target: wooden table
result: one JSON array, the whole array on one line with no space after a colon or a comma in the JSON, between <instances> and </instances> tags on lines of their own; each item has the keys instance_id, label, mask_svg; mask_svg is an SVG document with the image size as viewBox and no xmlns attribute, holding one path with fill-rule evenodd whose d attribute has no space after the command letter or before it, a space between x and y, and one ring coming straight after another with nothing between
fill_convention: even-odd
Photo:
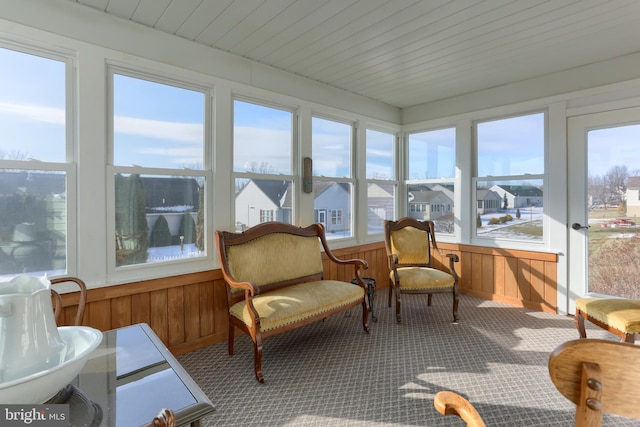
<instances>
[{"instance_id":1,"label":"wooden table","mask_svg":"<svg viewBox=\"0 0 640 427\"><path fill-rule=\"evenodd\" d=\"M105 426L137 426L149 424L161 408L169 408L175 412L177 426L188 425L199 426L201 418L215 411L213 404L164 345L148 325L143 323L105 332L102 343L90 356L84 368L73 383L79 393L90 401L91 410L82 409L82 405L74 402L81 402L85 399L71 399L71 419L86 417L88 412L96 412L94 425Z\"/></svg>"}]
</instances>

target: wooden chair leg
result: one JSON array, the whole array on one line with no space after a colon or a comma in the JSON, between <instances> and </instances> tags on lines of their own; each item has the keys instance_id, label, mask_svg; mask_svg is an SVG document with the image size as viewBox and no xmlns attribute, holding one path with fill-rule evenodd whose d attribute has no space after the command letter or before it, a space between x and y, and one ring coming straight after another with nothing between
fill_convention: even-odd
<instances>
[{"instance_id":1,"label":"wooden chair leg","mask_svg":"<svg viewBox=\"0 0 640 427\"><path fill-rule=\"evenodd\" d=\"M459 299L455 292L453 294L453 315L454 321L452 322L457 323L458 321L458 311Z\"/></svg>"},{"instance_id":2,"label":"wooden chair leg","mask_svg":"<svg viewBox=\"0 0 640 427\"><path fill-rule=\"evenodd\" d=\"M362 305L363 307L363 327L365 331L365 332L369 333L369 325L368 321L369 317L369 309L366 301L364 301Z\"/></svg>"},{"instance_id":3,"label":"wooden chair leg","mask_svg":"<svg viewBox=\"0 0 640 427\"><path fill-rule=\"evenodd\" d=\"M231 321L231 319L229 319L228 340L228 352L231 357L234 353L234 339L235 327Z\"/></svg>"},{"instance_id":4,"label":"wooden chair leg","mask_svg":"<svg viewBox=\"0 0 640 427\"><path fill-rule=\"evenodd\" d=\"M428 294L428 306L432 306L432 298L433 294Z\"/></svg>"},{"instance_id":5,"label":"wooden chair leg","mask_svg":"<svg viewBox=\"0 0 640 427\"><path fill-rule=\"evenodd\" d=\"M585 320L583 315L581 311L577 310L574 317L575 323L579 333L580 338L585 339L586 337Z\"/></svg>"},{"instance_id":6,"label":"wooden chair leg","mask_svg":"<svg viewBox=\"0 0 640 427\"><path fill-rule=\"evenodd\" d=\"M254 345L254 369L256 380L261 383L264 383L264 378L262 372L262 356L263 350L261 334L259 332L255 338Z\"/></svg>"},{"instance_id":7,"label":"wooden chair leg","mask_svg":"<svg viewBox=\"0 0 640 427\"><path fill-rule=\"evenodd\" d=\"M396 319L397 323L401 323L401 297L400 299L401 293L399 287L395 290L396 300Z\"/></svg>"},{"instance_id":8,"label":"wooden chair leg","mask_svg":"<svg viewBox=\"0 0 640 427\"><path fill-rule=\"evenodd\" d=\"M392 300L392 296L394 289L394 284L392 280L389 280L389 284L388 301L388 307L391 307Z\"/></svg>"}]
</instances>

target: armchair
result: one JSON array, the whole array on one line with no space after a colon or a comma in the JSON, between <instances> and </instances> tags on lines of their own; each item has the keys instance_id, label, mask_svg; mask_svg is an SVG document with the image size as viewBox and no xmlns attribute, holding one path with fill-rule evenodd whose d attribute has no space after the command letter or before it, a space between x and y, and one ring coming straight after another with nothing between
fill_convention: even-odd
<instances>
[{"instance_id":1,"label":"armchair","mask_svg":"<svg viewBox=\"0 0 640 427\"><path fill-rule=\"evenodd\" d=\"M457 291L458 277L453 264L459 261L459 257L455 254L445 254L449 261L449 272L441 271L432 266L431 247L441 253L436 244L433 221L420 221L413 218L406 217L395 221L385 220L385 246L388 260L390 287L388 303L391 307L392 295L395 294L397 323L401 322L401 294L428 294L428 306L432 306L432 293L447 293L452 295L453 303L453 315L454 323L458 321L457 311L459 301Z\"/></svg>"}]
</instances>

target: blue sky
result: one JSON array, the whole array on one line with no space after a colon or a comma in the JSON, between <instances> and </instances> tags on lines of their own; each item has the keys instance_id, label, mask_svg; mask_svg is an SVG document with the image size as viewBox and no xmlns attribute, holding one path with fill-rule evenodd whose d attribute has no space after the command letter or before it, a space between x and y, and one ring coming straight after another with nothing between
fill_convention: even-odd
<instances>
[{"instance_id":1,"label":"blue sky","mask_svg":"<svg viewBox=\"0 0 640 427\"><path fill-rule=\"evenodd\" d=\"M203 168L205 94L201 92L115 75L115 165L135 165L166 168ZM16 156L54 162L65 162L64 107L65 103L63 62L0 48L0 124L0 152L6 157ZM543 173L542 145L543 114L478 123L479 176ZM249 170L255 162L270 164L276 173L291 174L292 115L289 111L236 101L234 107L234 136L237 146L234 156L234 170ZM640 124L589 132L589 173L602 175L613 165L626 164L630 171L639 170L638 142L640 138ZM453 128L410 135L410 178L447 178L453 176L455 149ZM314 173L327 176L349 176L351 164L349 156L350 126L338 122L313 118L313 143ZM393 159L390 151L393 141L391 134L368 131L367 162L367 177L380 177L392 176Z\"/></svg>"}]
</instances>

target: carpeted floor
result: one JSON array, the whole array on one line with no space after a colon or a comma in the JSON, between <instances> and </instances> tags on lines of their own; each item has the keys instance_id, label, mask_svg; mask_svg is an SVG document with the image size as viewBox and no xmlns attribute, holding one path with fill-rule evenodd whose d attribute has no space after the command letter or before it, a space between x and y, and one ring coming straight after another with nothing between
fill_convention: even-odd
<instances>
[{"instance_id":1,"label":"carpeted floor","mask_svg":"<svg viewBox=\"0 0 640 427\"><path fill-rule=\"evenodd\" d=\"M229 357L226 342L180 356L179 360L216 406L216 412L202 421L205 426L463 426L463 422L456 417L440 415L433 407L433 397L439 390L453 390L469 398L489 426L573 426L575 406L558 393L549 378L547 368L548 354L560 344L578 337L572 317L547 314L461 295L458 324L452 324L450 296L434 295L434 306L426 308L426 295L403 296L403 322L397 325L393 308L387 308L387 289L378 292L374 307L378 322L370 322L370 335L362 330L360 308L333 316L324 321L266 339L264 343L263 371L266 383L260 384L255 380L253 370L253 350L249 337L236 337L235 356ZM603 426L640 426L640 422L606 415ZM613 335L592 327L588 329L589 337L616 340Z\"/></svg>"}]
</instances>

